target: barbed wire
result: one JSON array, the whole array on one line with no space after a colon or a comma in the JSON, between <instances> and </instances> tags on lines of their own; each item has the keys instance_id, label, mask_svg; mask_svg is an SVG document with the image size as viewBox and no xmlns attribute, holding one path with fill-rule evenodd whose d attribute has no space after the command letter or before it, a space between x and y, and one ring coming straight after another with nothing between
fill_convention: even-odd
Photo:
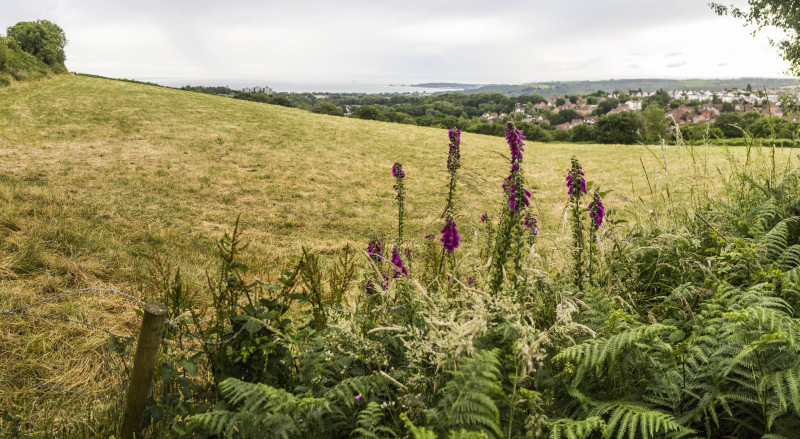
<instances>
[{"instance_id":1,"label":"barbed wire","mask_svg":"<svg viewBox=\"0 0 800 439\"><path fill-rule=\"evenodd\" d=\"M111 292L143 305L145 304L143 301L129 294L117 290L97 288L85 288L82 289L66 291L50 296L37 302L32 303L22 307L0 311L0 314L16 313L47 302L63 296L80 292L92 291L103 292Z\"/></svg>"},{"instance_id":2,"label":"barbed wire","mask_svg":"<svg viewBox=\"0 0 800 439\"><path fill-rule=\"evenodd\" d=\"M44 388L74 395L81 396L89 397L99 399L104 399L114 401L121 402L124 400L121 398L115 398L107 396L96 394L91 394L74 391L61 388L53 386L47 385L34 381L24 379L14 378L9 378L4 376L0 376L0 381L12 382L16 382L28 384Z\"/></svg>"},{"instance_id":3,"label":"barbed wire","mask_svg":"<svg viewBox=\"0 0 800 439\"><path fill-rule=\"evenodd\" d=\"M67 295L88 291L113 293L135 302L140 305L145 305L145 302L132 295L114 289L96 288L85 288L81 289L65 291L45 298L36 302L20 307L0 311L0 315L14 315L64 321L65 322L74 323L100 330L114 337L125 339L132 339L133 337L116 334L105 328L72 319L44 314L32 314L21 312L28 309L48 302ZM166 319L166 323L174 327L178 328L178 332L203 344L210 345L217 345L228 344L242 333L245 328L241 328L236 334L225 340L219 341L210 341L194 335L186 331L181 330L179 325L170 319ZM172 344L173 346L189 350L200 351Z\"/></svg>"},{"instance_id":4,"label":"barbed wire","mask_svg":"<svg viewBox=\"0 0 800 439\"><path fill-rule=\"evenodd\" d=\"M11 312L2 312L0 315L11 316L18 316L39 318L51 320L55 320L82 325L94 329L102 331L113 337L130 340L135 339L135 337L116 334L105 328L68 318L43 314L33 314L17 312L9 313Z\"/></svg>"},{"instance_id":5,"label":"barbed wire","mask_svg":"<svg viewBox=\"0 0 800 439\"><path fill-rule=\"evenodd\" d=\"M91 329L99 330L114 338L126 340L134 340L138 337L117 334L106 328L69 318L45 314L34 314L23 312L31 308L67 295L90 291L95 292L109 292L125 298L142 306L146 303L132 295L114 289L96 288L85 288L81 289L65 291L21 307L7 309L0 311L0 316L14 316L54 320L81 325ZM122 401L122 398L114 398L102 395L84 393L65 389L29 380L17 378L10 378L0 375L0 381L12 382L28 384L47 389L80 396L117 401ZM167 318L166 323L176 328L177 332L202 344L210 346L216 346L230 343L245 331L244 326L229 338L221 341L212 341L199 337L181 329L179 324ZM180 349L200 353L204 351L165 340L161 343ZM331 306L325 306L330 309L360 317L369 317L368 315L364 315ZM404 308L406 304L392 308L388 311L393 312ZM436 277L428 286L432 285L440 277Z\"/></svg>"}]
</instances>

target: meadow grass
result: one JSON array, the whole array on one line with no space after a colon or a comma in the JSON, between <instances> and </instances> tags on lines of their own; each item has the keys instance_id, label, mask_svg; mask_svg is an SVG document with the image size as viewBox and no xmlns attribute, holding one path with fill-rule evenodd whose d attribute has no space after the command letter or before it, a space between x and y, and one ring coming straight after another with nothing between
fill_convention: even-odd
<instances>
[{"instance_id":1,"label":"meadow grass","mask_svg":"<svg viewBox=\"0 0 800 439\"><path fill-rule=\"evenodd\" d=\"M299 110L171 89L89 77L64 75L0 89L0 309L15 308L70 288L111 287L147 298L154 294L147 280L151 260L157 256L184 268L188 280L202 284L205 270L214 271L215 240L231 228L239 213L249 245L244 256L260 279L273 280L303 245L324 254L335 252L349 242L363 249L371 236L392 237L396 232L396 213L391 166L400 161L406 173L405 237L420 242L424 234L439 234L449 175L446 169L448 141L447 130L318 115ZM539 250L552 265L569 260L564 177L572 155L578 156L588 180L614 191L605 199L610 221L653 224L685 211L677 206L702 203L720 190L720 180L731 173L730 163L747 155L746 148L548 144L526 143L524 171L540 226ZM58 322L0 315L0 369L5 377L29 379L76 391L122 396L125 363L106 350L107 335ZM506 144L500 138L463 133L461 140L462 184L455 214L466 244L478 246L479 214L497 210L503 197L500 186L509 169ZM98 402L29 386L0 382L0 407L18 407L35 426L86 416ZM136 332L138 319L130 303L119 297L86 293L45 304L37 312L81 320L127 335ZM791 150L775 150L777 163L787 163L793 155Z\"/></svg>"}]
</instances>

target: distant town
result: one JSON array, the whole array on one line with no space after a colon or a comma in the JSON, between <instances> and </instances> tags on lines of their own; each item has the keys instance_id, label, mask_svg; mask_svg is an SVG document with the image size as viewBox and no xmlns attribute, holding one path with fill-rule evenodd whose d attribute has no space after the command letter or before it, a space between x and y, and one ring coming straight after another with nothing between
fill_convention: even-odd
<instances>
[{"instance_id":1,"label":"distant town","mask_svg":"<svg viewBox=\"0 0 800 439\"><path fill-rule=\"evenodd\" d=\"M745 113L751 111L757 111L762 114L783 117L784 113L779 102L785 106L787 102L799 104L798 90L789 88L754 92L746 90L712 91L672 90L664 92L674 101L680 102L676 107L665 109L665 116L673 119L678 126L693 123L701 125L714 122L719 114L726 112ZM582 117L555 125L555 129L566 130L581 124L593 125L598 119L597 112L599 104L611 99L620 100L624 95L611 93L605 96L596 97L595 103L588 103L592 98L580 97L576 103L563 98L548 98L538 104L526 106L517 102L513 113L525 115L521 120L525 122L549 123L546 113L557 114L564 110L572 110ZM643 108L643 99L654 96L659 92L641 91L629 95L626 100L604 114L614 114L628 111L641 112ZM486 113L482 114L481 119L489 122L507 117L506 113ZM785 118L793 122L797 121L797 114L789 114Z\"/></svg>"}]
</instances>

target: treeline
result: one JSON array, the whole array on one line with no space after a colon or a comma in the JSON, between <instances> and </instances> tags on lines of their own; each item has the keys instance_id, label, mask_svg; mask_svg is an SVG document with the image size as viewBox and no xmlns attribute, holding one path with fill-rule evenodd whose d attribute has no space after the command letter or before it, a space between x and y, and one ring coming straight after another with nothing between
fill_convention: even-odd
<instances>
[{"instance_id":1,"label":"treeline","mask_svg":"<svg viewBox=\"0 0 800 439\"><path fill-rule=\"evenodd\" d=\"M504 122L513 119L529 140L540 142L602 143L609 144L657 143L663 140L674 142L679 133L674 124L680 123L680 137L689 142L708 140L718 143L737 144L724 139L741 139L747 136L764 139L795 139L800 131L800 125L783 118L763 115L754 110L743 114L734 112L732 103L723 104L723 111L713 123L700 125L679 120L675 121L665 115L665 110L685 105L691 110L699 110L702 102L672 99L663 89L641 100L644 111L628 111L610 114L620 103L626 102L634 91L614 90L615 98L609 98L603 89L587 95L568 95L556 99L555 106L561 106L565 103L597 105L586 118L573 109L565 108L557 112L533 106L547 100L538 94L509 97L499 93L478 93L472 94L452 93L422 97L404 95L326 94L324 98L310 93L282 93L271 96L264 94L237 93L234 98L298 108L322 114L345 116L345 109L350 110L347 116L364 119L443 128L457 128L467 132L504 137ZM579 124L567 130L555 128L557 124L597 116L593 124ZM538 122L524 121L524 114L540 116L546 121ZM500 115L490 121L480 117L486 113ZM517 107L523 111L514 113Z\"/></svg>"},{"instance_id":2,"label":"treeline","mask_svg":"<svg viewBox=\"0 0 800 439\"><path fill-rule=\"evenodd\" d=\"M522 130L528 140L540 142L562 141L596 143L634 143L643 140L645 126L643 117L634 113L600 117L597 126L581 125L569 130L557 130L554 125L580 117L574 110L568 109L555 113L539 110L550 122L538 123L522 121L523 115L514 111L518 103L530 113L534 113L533 106L546 100L540 95L525 95L511 98L499 93L468 94L453 93L422 97L402 95L329 94L321 99L310 93L283 93L272 96L261 94L239 93L234 98L303 109L317 113L344 116L346 107L350 109L350 117L373 120L450 129L457 128L467 132L502 137L504 133L504 123L508 120L517 120L517 127ZM559 98L559 103L566 101L577 102L582 99L597 104L598 97L606 94L600 89L592 95L584 97L574 96ZM601 103L598 108L593 114L604 113L616 107L620 99L614 98ZM507 114L492 121L488 121L481 118L484 113ZM650 101L659 102L660 97L650 97Z\"/></svg>"},{"instance_id":3,"label":"treeline","mask_svg":"<svg viewBox=\"0 0 800 439\"><path fill-rule=\"evenodd\" d=\"M238 91L231 89L227 86L213 86L209 87L203 86L195 86L187 85L180 88L184 90L209 94L224 95L233 95L239 92Z\"/></svg>"},{"instance_id":4,"label":"treeline","mask_svg":"<svg viewBox=\"0 0 800 439\"><path fill-rule=\"evenodd\" d=\"M64 45L68 44L63 30L55 24L46 20L39 20L35 22L20 22L8 28L6 36L0 36L0 86L6 86L15 81L22 81L38 79L54 74L66 73Z\"/></svg>"},{"instance_id":5,"label":"treeline","mask_svg":"<svg viewBox=\"0 0 800 439\"><path fill-rule=\"evenodd\" d=\"M519 84L494 84L464 89L464 94L477 93L501 93L508 96L515 96L529 94L538 94L546 98L577 94L584 95L599 89L612 90L656 90L660 89L673 90L719 90L733 88L744 88L748 83L760 89L764 87L768 89L797 85L797 78L767 78L746 77L731 79L633 79L590 81L561 81Z\"/></svg>"}]
</instances>

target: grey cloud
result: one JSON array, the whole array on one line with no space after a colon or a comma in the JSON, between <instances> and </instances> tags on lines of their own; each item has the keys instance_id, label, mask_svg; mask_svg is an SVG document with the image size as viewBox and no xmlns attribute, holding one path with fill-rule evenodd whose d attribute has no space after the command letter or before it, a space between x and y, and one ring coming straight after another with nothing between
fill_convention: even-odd
<instances>
[{"instance_id":1,"label":"grey cloud","mask_svg":"<svg viewBox=\"0 0 800 439\"><path fill-rule=\"evenodd\" d=\"M682 62L680 62L666 65L665 67L668 68L675 68L683 66L687 64L686 60Z\"/></svg>"}]
</instances>

